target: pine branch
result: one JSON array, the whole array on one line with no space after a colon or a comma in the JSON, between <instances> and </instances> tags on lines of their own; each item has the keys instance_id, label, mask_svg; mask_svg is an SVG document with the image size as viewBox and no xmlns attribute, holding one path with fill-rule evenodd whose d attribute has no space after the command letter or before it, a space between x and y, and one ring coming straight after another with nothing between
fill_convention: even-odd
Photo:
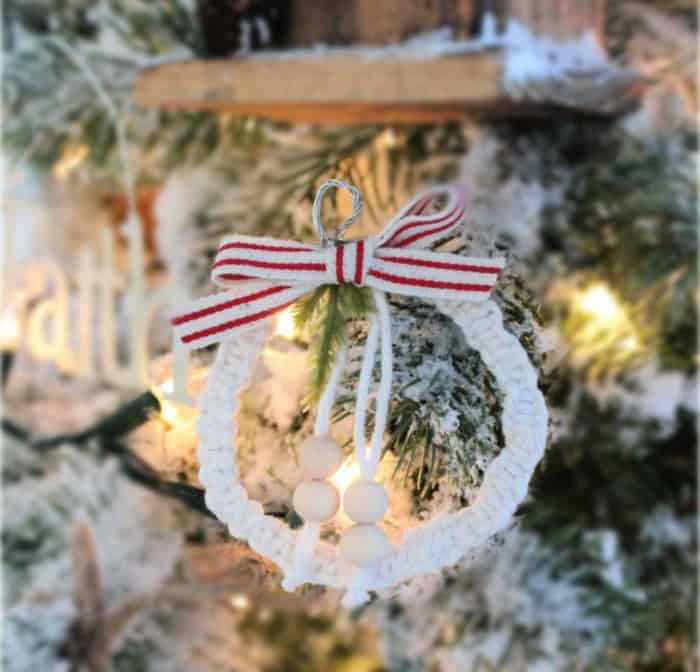
<instances>
[{"instance_id":1,"label":"pine branch","mask_svg":"<svg viewBox=\"0 0 700 672\"><path fill-rule=\"evenodd\" d=\"M316 288L314 291L298 300L292 305L292 313L295 325L298 331L302 332L306 330L316 312L321 309L320 303L324 300L328 286L324 285Z\"/></svg>"},{"instance_id":2,"label":"pine branch","mask_svg":"<svg viewBox=\"0 0 700 672\"><path fill-rule=\"evenodd\" d=\"M329 286L326 291L325 303L319 314L319 318L316 324L315 335L311 342L310 355L312 372L311 379L311 394L313 401L317 400L329 378L333 362L341 345L345 339L344 329L345 321L341 315L338 296L340 291L339 286Z\"/></svg>"},{"instance_id":3,"label":"pine branch","mask_svg":"<svg viewBox=\"0 0 700 672\"><path fill-rule=\"evenodd\" d=\"M295 304L293 315L297 332L311 335L309 354L311 372L310 381L309 402L314 403L318 401L329 378L339 349L346 341L346 325L348 321L366 319L375 308L370 290L352 285L325 285L318 288Z\"/></svg>"}]
</instances>

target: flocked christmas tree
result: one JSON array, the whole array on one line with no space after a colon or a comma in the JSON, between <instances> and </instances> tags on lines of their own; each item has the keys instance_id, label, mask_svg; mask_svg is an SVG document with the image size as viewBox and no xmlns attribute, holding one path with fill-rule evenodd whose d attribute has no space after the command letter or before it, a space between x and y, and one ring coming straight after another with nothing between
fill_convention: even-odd
<instances>
[{"instance_id":1,"label":"flocked christmas tree","mask_svg":"<svg viewBox=\"0 0 700 672\"><path fill-rule=\"evenodd\" d=\"M696 528L695 409L697 294L695 16L691 3L611 3L608 24L611 57L642 72L648 81L639 107L614 120L556 114L545 121L449 122L425 125L331 127L282 123L212 112L142 110L129 97L140 71L159 62L282 46L288 29L285 3L218 3L121 1L49 3L38 1L5 3L4 143L17 171L30 167L43 183L58 181L68 193L112 194L122 188L124 171L117 126L128 144L128 169L140 187L158 184L150 269L185 295L202 294L220 237L232 232L314 241L310 207L317 187L329 176L347 180L362 190L366 208L356 235L378 232L403 203L426 184L455 179L467 188L471 201L465 231L450 244L458 255L506 255L509 263L494 293L507 329L517 337L537 370L551 413L549 447L511 528L449 570L399 586L352 613L339 607L336 595L308 585L292 596L281 591L276 568L235 540L207 513L199 483L193 411L164 401L158 388L137 398L68 380L17 352L6 390L3 474L7 507L3 524L6 632L2 659L8 670L102 670L206 670L690 670L695 666ZM394 382L381 475L393 495L387 523L397 529L461 507L473 500L489 463L503 449L501 396L489 371L449 319L421 299L392 297ZM301 523L292 506L297 450L313 425L313 406L343 338L351 354L333 416L349 440L355 386L371 303L361 291L325 287L282 315L241 407L238 449L242 480L253 498L294 528ZM335 478L342 488L356 475L349 459ZM339 198L326 213L330 224L348 208Z\"/></svg>"}]
</instances>

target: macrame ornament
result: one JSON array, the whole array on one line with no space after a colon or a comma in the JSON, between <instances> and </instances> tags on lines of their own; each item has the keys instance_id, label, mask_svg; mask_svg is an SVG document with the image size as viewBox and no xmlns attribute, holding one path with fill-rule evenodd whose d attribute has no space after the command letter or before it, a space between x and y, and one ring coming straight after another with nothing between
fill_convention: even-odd
<instances>
[{"instance_id":1,"label":"macrame ornament","mask_svg":"<svg viewBox=\"0 0 700 672\"><path fill-rule=\"evenodd\" d=\"M386 588L414 576L434 572L451 565L504 528L525 496L533 470L544 453L547 431L547 412L534 370L517 339L504 329L499 308L487 298L505 261L497 258L477 259L425 249L457 232L467 208L463 191L451 186L431 188L406 205L379 236L346 241L340 238L361 214L360 192L345 183L333 179L320 187L311 213L321 242L319 246L252 236L229 236L222 241L212 270L213 282L229 290L194 302L172 322L178 338L190 350L219 342L219 351L199 401L200 478L206 489L206 505L228 526L232 536L246 540L254 550L278 564L284 572L283 588L291 591L306 581L346 590L342 603L351 608L368 600L370 591ZM470 506L423 523L405 531L399 545L391 545L380 523L389 507L386 489L376 479L389 408L392 376L391 317L385 293L415 296L432 302L460 327L468 344L478 351L502 390L504 448L486 469L480 490ZM305 523L300 530L292 530L279 519L265 514L260 504L247 498L235 463L236 409L269 331L269 318L321 284L346 284L371 287L376 309L370 322L357 389L354 428L354 452L362 477L345 491L342 505L354 524L343 532L338 545L320 541L321 524L337 515L341 497L329 479L342 463L342 451L331 435L330 418L338 385L346 363L347 351L341 347L318 406L313 435L299 449L303 478L294 494L293 505ZM353 215L329 237L321 224L321 202L327 189L347 188L353 196ZM381 364L373 433L368 445L365 439L365 421L376 353L379 348Z\"/></svg>"}]
</instances>

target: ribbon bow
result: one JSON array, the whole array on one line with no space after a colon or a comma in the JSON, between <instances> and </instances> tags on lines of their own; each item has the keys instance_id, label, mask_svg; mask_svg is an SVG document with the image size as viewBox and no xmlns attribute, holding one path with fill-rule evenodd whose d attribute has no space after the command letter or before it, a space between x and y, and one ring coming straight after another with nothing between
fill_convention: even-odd
<instances>
[{"instance_id":1,"label":"ribbon bow","mask_svg":"<svg viewBox=\"0 0 700 672\"><path fill-rule=\"evenodd\" d=\"M214 283L229 290L193 302L172 321L176 335L189 350L219 342L236 330L254 324L284 309L303 295L320 285L351 283L381 291L424 298L479 301L486 299L505 263L501 258L478 259L424 249L456 232L464 216L467 203L463 191L454 185L429 188L404 207L379 236L347 241L338 239L361 213L361 198L357 189L338 180L330 180L321 187L314 202L313 217L321 242L321 247L263 237L236 235L224 238L216 256L211 276ZM333 187L349 188L353 198L353 213L331 239L320 224L321 202L326 191ZM447 201L439 212L430 212L442 197Z\"/></svg>"}]
</instances>

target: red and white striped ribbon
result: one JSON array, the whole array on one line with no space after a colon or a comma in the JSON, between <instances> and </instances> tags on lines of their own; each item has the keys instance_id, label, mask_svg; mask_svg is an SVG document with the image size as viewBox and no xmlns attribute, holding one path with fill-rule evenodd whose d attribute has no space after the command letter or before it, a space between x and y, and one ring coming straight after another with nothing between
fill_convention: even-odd
<instances>
[{"instance_id":1,"label":"red and white striped ribbon","mask_svg":"<svg viewBox=\"0 0 700 672\"><path fill-rule=\"evenodd\" d=\"M323 284L352 284L371 287L381 291L432 299L445 299L478 301L486 299L505 263L501 258L478 259L427 250L431 245L456 233L465 213L466 203L464 192L454 185L431 188L418 196L401 210L378 237L349 241L334 241L332 245L316 247L292 241L282 241L270 238L235 235L224 238L217 254L212 272L212 281L230 290L194 301L172 321L177 336L188 349L200 348L220 341L232 331L258 322L282 310L312 289ZM436 204L442 200L446 202L440 211L434 212Z\"/></svg>"}]
</instances>

